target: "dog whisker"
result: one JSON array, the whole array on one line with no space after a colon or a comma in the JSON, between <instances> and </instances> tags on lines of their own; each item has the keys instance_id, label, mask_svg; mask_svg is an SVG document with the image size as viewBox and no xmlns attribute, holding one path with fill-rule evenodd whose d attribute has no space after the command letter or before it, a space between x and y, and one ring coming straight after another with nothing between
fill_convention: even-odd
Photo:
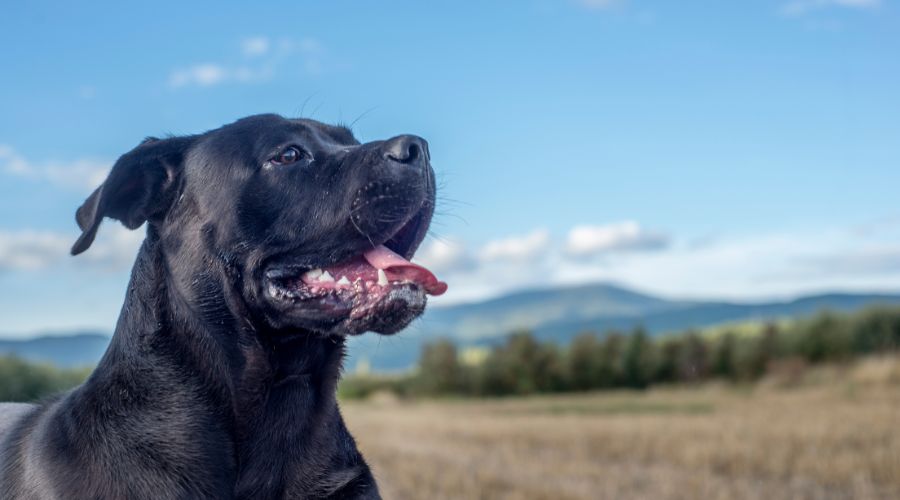
<instances>
[{"instance_id":1,"label":"dog whisker","mask_svg":"<svg viewBox=\"0 0 900 500\"><path fill-rule=\"evenodd\" d=\"M355 229L363 236L366 238L373 247L377 245L375 243L372 239L371 236L361 229L357 223L354 217L351 214L350 220Z\"/></svg>"},{"instance_id":2,"label":"dog whisker","mask_svg":"<svg viewBox=\"0 0 900 500\"><path fill-rule=\"evenodd\" d=\"M361 113L361 114L348 125L347 128L352 130L356 123L358 122L367 115L371 112L378 108L376 107L378 106L374 106L370 108L369 108Z\"/></svg>"},{"instance_id":3,"label":"dog whisker","mask_svg":"<svg viewBox=\"0 0 900 500\"><path fill-rule=\"evenodd\" d=\"M298 116L302 117L304 114L306 107L310 100L316 96L321 92L317 91L315 92L314 92L305 99L304 100L299 111Z\"/></svg>"},{"instance_id":4,"label":"dog whisker","mask_svg":"<svg viewBox=\"0 0 900 500\"><path fill-rule=\"evenodd\" d=\"M311 117L309 118L314 118L321 107L324 105L324 101L322 101L314 108L312 112L309 116Z\"/></svg>"}]
</instances>

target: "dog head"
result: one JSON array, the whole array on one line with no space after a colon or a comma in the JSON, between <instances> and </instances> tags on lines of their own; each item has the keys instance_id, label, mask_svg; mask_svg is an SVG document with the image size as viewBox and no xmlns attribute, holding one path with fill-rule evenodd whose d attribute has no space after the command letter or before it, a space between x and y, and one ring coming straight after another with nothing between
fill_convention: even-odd
<instances>
[{"instance_id":1,"label":"dog head","mask_svg":"<svg viewBox=\"0 0 900 500\"><path fill-rule=\"evenodd\" d=\"M346 335L372 331L391 334L401 329L424 310L427 295L441 295L447 288L430 271L409 261L426 234L435 206L435 184L427 142L411 134L360 145L348 129L305 119L288 119L275 115L257 115L200 135L162 139L149 138L118 160L105 181L77 211L77 221L84 232L71 250L75 255L89 248L104 217L115 218L132 230L147 222L158 237L172 285L193 304L213 302L223 289L234 290L249 314L275 332L303 330L329 335Z\"/></svg>"}]
</instances>

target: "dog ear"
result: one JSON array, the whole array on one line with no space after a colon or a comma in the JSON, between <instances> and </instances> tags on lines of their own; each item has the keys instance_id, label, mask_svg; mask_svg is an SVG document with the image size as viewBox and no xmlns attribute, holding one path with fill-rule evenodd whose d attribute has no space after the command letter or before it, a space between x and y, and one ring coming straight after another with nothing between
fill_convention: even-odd
<instances>
[{"instance_id":1,"label":"dog ear","mask_svg":"<svg viewBox=\"0 0 900 500\"><path fill-rule=\"evenodd\" d=\"M136 229L146 221L165 212L171 201L173 188L180 173L185 154L193 141L193 137L176 137L165 139L149 138L117 160L104 182L91 194L76 212L76 221L83 232L71 249L72 255L78 255L90 247L104 217L116 219L129 229Z\"/></svg>"}]
</instances>

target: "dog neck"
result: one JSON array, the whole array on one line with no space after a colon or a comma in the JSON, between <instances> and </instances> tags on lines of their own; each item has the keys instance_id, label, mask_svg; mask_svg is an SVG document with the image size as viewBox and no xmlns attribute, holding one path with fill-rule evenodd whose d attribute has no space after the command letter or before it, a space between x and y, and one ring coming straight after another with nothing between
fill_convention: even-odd
<instances>
[{"instance_id":1,"label":"dog neck","mask_svg":"<svg viewBox=\"0 0 900 500\"><path fill-rule=\"evenodd\" d=\"M82 404L72 405L94 414L83 420L109 422L103 411L128 407L137 414L172 418L172 425L188 425L197 434L174 444L169 436L159 436L160 445L185 447L173 453L165 467L177 470L178 458L193 454L216 465L198 468L198 475L211 471L226 471L223 477L190 478L198 484L229 482L236 498L282 498L330 497L344 491L376 491L372 478L340 416L335 396L344 350L343 338L329 338L302 331L283 340L267 334L241 314L241 302L235 289L204 282L204 274L216 270L197 270L199 277L192 283L206 295L187 299L171 280L161 243L151 227L135 264L125 302L109 349L88 381L72 395Z\"/></svg>"}]
</instances>

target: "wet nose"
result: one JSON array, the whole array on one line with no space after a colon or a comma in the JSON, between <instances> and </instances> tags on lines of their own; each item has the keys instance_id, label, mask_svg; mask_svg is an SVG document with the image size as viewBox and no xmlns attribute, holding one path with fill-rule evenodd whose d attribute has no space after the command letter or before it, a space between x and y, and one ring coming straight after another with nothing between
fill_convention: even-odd
<instances>
[{"instance_id":1,"label":"wet nose","mask_svg":"<svg viewBox=\"0 0 900 500\"><path fill-rule=\"evenodd\" d=\"M427 164L429 157L428 145L426 141L420 137L412 135L401 135L388 140L383 145L384 157L399 163L413 167L420 168Z\"/></svg>"}]
</instances>

